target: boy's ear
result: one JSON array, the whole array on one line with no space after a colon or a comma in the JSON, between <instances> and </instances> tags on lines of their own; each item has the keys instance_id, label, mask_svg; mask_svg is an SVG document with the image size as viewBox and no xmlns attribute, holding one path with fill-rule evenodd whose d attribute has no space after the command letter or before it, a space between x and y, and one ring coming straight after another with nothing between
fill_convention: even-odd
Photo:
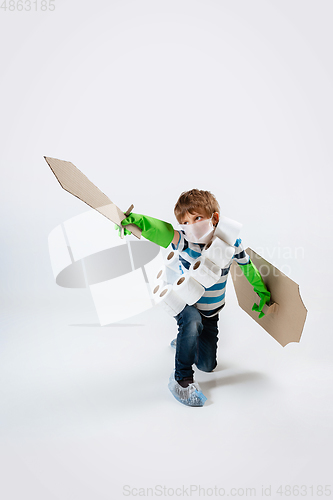
<instances>
[{"instance_id":1,"label":"boy's ear","mask_svg":"<svg viewBox=\"0 0 333 500\"><path fill-rule=\"evenodd\" d=\"M213 217L213 221L212 219L213 225L216 225L219 221L219 214L218 212L214 212Z\"/></svg>"}]
</instances>

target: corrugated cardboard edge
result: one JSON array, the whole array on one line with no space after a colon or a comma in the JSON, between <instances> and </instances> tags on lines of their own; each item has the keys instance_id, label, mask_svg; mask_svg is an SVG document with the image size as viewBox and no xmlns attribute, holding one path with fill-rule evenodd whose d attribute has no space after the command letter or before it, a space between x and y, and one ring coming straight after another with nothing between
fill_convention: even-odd
<instances>
[{"instance_id":1,"label":"corrugated cardboard edge","mask_svg":"<svg viewBox=\"0 0 333 500\"><path fill-rule=\"evenodd\" d=\"M274 266L248 247L246 251L254 264L259 270L267 287L271 293L271 305L264 308L265 317L258 319L259 313L251 310L255 301L259 305L259 298L243 274L239 266L234 261L231 267L231 274L233 281L238 302L241 308L276 340L283 346L291 342L299 342L304 326L307 314L307 310L303 302L300 294L299 285L292 280Z\"/></svg>"}]
</instances>

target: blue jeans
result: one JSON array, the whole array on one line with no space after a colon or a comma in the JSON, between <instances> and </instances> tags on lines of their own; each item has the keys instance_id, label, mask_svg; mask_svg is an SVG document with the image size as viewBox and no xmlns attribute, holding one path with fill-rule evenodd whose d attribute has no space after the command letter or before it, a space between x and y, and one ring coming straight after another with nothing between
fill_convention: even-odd
<instances>
[{"instance_id":1,"label":"blue jeans","mask_svg":"<svg viewBox=\"0 0 333 500\"><path fill-rule=\"evenodd\" d=\"M176 347L175 364L175 379L180 380L193 375L192 365L195 364L201 371L210 372L215 368L217 364L216 353L217 355L218 330L217 323L219 318L218 314L210 318L202 316L198 310L193 306L187 305L175 318L178 325L178 331Z\"/></svg>"}]
</instances>

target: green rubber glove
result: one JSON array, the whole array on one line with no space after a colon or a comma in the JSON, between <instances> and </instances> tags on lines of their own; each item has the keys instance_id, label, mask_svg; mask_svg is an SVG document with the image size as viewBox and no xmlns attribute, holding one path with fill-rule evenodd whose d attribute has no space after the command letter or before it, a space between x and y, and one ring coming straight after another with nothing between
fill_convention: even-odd
<instances>
[{"instance_id":1,"label":"green rubber glove","mask_svg":"<svg viewBox=\"0 0 333 500\"><path fill-rule=\"evenodd\" d=\"M121 227L116 224L114 226L115 231L116 230L118 230L118 234L120 238L121 236ZM131 232L125 228L124 229L124 236L132 234L131 233Z\"/></svg>"},{"instance_id":2,"label":"green rubber glove","mask_svg":"<svg viewBox=\"0 0 333 500\"><path fill-rule=\"evenodd\" d=\"M174 236L174 230L172 225L166 222L147 216L139 214L131 213L120 223L124 226L132 223L137 225L142 231L142 236L151 241L162 247L167 248L170 244ZM129 233L125 228L125 234Z\"/></svg>"},{"instance_id":3,"label":"green rubber glove","mask_svg":"<svg viewBox=\"0 0 333 500\"><path fill-rule=\"evenodd\" d=\"M270 292L268 291L258 270L252 262L251 259L248 264L240 265L241 269L242 269L243 273L249 282L253 287L255 292L259 295L260 299L260 303L258 306L255 302L251 310L259 311L259 319L265 315L262 311L264 305L270 301Z\"/></svg>"}]
</instances>

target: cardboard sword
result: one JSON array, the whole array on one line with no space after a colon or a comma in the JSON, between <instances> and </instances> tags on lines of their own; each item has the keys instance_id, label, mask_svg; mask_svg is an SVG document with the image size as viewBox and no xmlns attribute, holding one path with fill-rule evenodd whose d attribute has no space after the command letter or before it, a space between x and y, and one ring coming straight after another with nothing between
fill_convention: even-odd
<instances>
[{"instance_id":1,"label":"cardboard sword","mask_svg":"<svg viewBox=\"0 0 333 500\"><path fill-rule=\"evenodd\" d=\"M124 237L124 229L121 223L129 214L133 207L133 205L124 213L102 192L74 165L70 162L44 156L46 161L62 187L62 188L78 198L116 224L121 228L121 236ZM130 232L140 240L142 230L134 224L125 225Z\"/></svg>"}]
</instances>

